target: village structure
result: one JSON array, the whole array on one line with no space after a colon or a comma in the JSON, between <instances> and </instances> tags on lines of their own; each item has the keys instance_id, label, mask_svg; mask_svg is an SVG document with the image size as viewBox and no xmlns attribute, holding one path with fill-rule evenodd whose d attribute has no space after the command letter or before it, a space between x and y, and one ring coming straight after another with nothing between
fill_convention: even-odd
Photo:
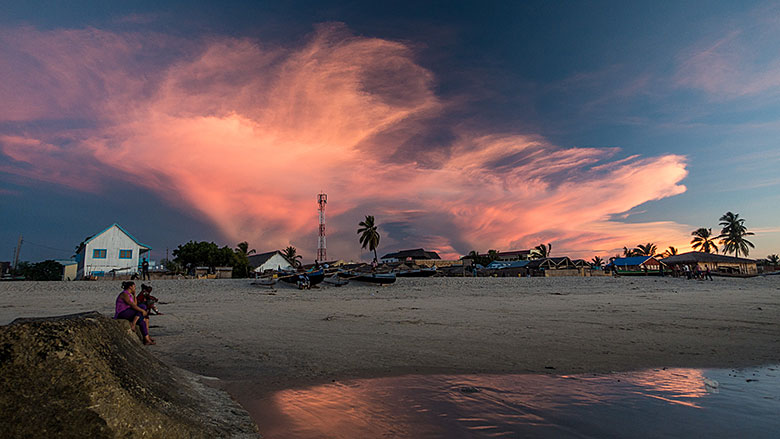
<instances>
[{"instance_id":1,"label":"village structure","mask_svg":"<svg viewBox=\"0 0 780 439\"><path fill-rule=\"evenodd\" d=\"M76 256L77 271L76 275L77 279L122 275L130 275L138 273L146 253L150 251L151 247L141 243L134 237L115 222L103 231L92 236L84 241L78 249Z\"/></svg>"}]
</instances>

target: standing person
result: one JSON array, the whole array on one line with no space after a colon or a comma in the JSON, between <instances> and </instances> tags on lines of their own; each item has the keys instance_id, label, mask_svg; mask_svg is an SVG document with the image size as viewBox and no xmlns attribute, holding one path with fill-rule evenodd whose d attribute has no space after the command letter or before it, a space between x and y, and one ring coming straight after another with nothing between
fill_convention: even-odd
<instances>
[{"instance_id":1,"label":"standing person","mask_svg":"<svg viewBox=\"0 0 780 439\"><path fill-rule=\"evenodd\" d=\"M682 266L686 276L687 280L691 280L692 276L691 270L687 263Z\"/></svg>"},{"instance_id":2,"label":"standing person","mask_svg":"<svg viewBox=\"0 0 780 439\"><path fill-rule=\"evenodd\" d=\"M145 258L142 263L142 280L150 280L149 271L149 264L148 259Z\"/></svg>"},{"instance_id":3,"label":"standing person","mask_svg":"<svg viewBox=\"0 0 780 439\"><path fill-rule=\"evenodd\" d=\"M123 290L116 299L114 319L124 319L131 322L131 330L135 332L135 324L140 321L141 332L144 338L144 345L152 345L156 344L149 334L147 322L145 318L149 313L137 304L136 305L135 290L136 290L135 283L131 281L124 281L122 285Z\"/></svg>"},{"instance_id":4,"label":"standing person","mask_svg":"<svg viewBox=\"0 0 780 439\"><path fill-rule=\"evenodd\" d=\"M705 272L705 279L707 279L711 281L713 281L713 279L711 275L711 272L709 266L707 266Z\"/></svg>"}]
</instances>

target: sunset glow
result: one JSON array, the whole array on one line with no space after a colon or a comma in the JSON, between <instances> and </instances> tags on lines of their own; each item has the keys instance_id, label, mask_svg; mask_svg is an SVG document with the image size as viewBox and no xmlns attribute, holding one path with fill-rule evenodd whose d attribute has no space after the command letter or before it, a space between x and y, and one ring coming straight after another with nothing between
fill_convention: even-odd
<instances>
[{"instance_id":1,"label":"sunset glow","mask_svg":"<svg viewBox=\"0 0 780 439\"><path fill-rule=\"evenodd\" d=\"M155 194L164 204L214 227L215 235L228 245L245 240L263 251L293 244L309 259L316 247L316 193L328 192L327 226L329 254L342 259L362 256L354 235L357 223L367 214L377 218L385 251L422 246L452 259L471 251L528 249L541 243L553 243L554 254L577 257L610 256L639 243L655 242L661 251L671 245L683 250L689 248L690 231L700 226L658 209L644 219L633 209L686 193L691 163L690 155L658 145L625 148L619 135L604 145L557 144L543 129L506 127L453 116L477 99L440 92L445 76L423 65L417 41L369 36L355 31L347 24L328 22L314 24L311 32L284 43L249 37L209 34L186 39L174 32L144 32L93 26L44 28L26 24L0 28L0 125L0 172L10 184L0 194L15 195L16 187L43 188L52 185L100 197L110 196L105 182L142 188ZM672 86L712 91L742 78L729 67L744 38L735 32L715 42L691 44L680 55ZM728 92L732 96L744 96L776 86L768 76L759 76ZM560 89L599 80L599 75L576 76L559 83ZM652 85L648 75L619 92L627 96ZM179 241L201 238L181 235ZM593 111L593 102L580 111ZM721 66L715 74L708 67Z\"/></svg>"}]
</instances>

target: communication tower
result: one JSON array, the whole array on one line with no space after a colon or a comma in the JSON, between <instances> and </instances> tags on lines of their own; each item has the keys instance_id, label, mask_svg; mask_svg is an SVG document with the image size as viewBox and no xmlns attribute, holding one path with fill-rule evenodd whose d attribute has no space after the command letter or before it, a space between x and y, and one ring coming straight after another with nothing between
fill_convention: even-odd
<instances>
[{"instance_id":1,"label":"communication tower","mask_svg":"<svg viewBox=\"0 0 780 439\"><path fill-rule=\"evenodd\" d=\"M327 195L324 193L319 193L318 196L318 203L319 225L318 237L317 260L323 263L326 259L326 250L325 227L325 207L327 203Z\"/></svg>"}]
</instances>

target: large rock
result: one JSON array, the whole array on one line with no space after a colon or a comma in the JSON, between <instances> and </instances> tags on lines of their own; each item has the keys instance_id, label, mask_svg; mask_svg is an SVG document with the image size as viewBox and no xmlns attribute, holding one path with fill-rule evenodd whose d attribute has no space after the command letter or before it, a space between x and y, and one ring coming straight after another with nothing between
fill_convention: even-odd
<instances>
[{"instance_id":1,"label":"large rock","mask_svg":"<svg viewBox=\"0 0 780 439\"><path fill-rule=\"evenodd\" d=\"M135 335L129 332L129 322L112 320L95 312L60 317L36 319L18 319L7 326L0 326L0 437L79 437L102 438L129 437L166 438L258 437L257 429L245 411L233 401L227 393L201 384L199 376L166 365L152 356Z\"/></svg>"}]
</instances>

